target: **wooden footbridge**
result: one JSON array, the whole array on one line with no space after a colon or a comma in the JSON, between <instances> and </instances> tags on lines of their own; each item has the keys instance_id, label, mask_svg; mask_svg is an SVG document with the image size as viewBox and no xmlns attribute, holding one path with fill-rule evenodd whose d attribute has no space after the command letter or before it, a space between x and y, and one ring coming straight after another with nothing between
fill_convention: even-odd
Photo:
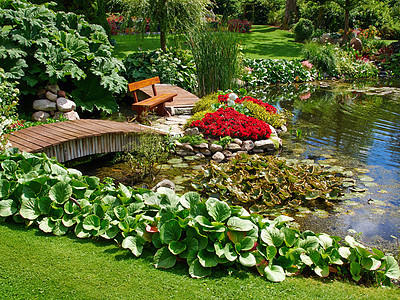
<instances>
[{"instance_id":1,"label":"wooden footbridge","mask_svg":"<svg viewBox=\"0 0 400 300\"><path fill-rule=\"evenodd\" d=\"M129 150L129 144L137 142L137 133L152 131L165 135L165 132L153 129L147 126L132 123L111 121L107 120L82 119L80 120L68 121L56 123L40 125L23 129L13 132L9 136L9 140L13 147L17 147L22 151L33 153L43 152L50 157L56 157L59 162L63 162L90 155L103 153L118 152ZM192 94L178 87L165 84L157 84L157 90L161 93L172 93L177 94L173 101L168 103L167 106L178 108L191 107L200 99ZM152 88L148 87L140 90L148 97L151 89Z\"/></svg>"},{"instance_id":2,"label":"wooden footbridge","mask_svg":"<svg viewBox=\"0 0 400 300\"><path fill-rule=\"evenodd\" d=\"M22 151L33 153L43 152L50 157L56 157L59 162L63 162L90 155L103 153L118 152L129 150L129 144L136 142L137 137L137 133L151 131L149 127L138 124L117 122L105 120L83 119L79 120L69 121L40 125L19 130L11 133L9 137L9 140L13 147L17 147Z\"/></svg>"}]
</instances>

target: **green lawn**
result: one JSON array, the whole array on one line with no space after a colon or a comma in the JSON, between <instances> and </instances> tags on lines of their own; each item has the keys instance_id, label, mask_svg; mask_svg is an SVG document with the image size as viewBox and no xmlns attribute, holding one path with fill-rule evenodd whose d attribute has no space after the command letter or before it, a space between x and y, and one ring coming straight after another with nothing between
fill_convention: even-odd
<instances>
[{"instance_id":1,"label":"green lawn","mask_svg":"<svg viewBox=\"0 0 400 300\"><path fill-rule=\"evenodd\" d=\"M301 58L301 52L303 45L299 43L295 43L291 32L285 31L274 27L263 25L254 25L251 33L247 34L238 34L240 40L242 40L243 52L247 58L266 58L289 59ZM144 36L140 35L117 35L112 37L117 43L115 47L114 56L121 59L127 55L140 49L145 50L151 49L151 51L160 47L159 35L148 35ZM184 47L184 37L178 37L170 36L168 42L167 46L175 46L179 44Z\"/></svg>"},{"instance_id":2,"label":"green lawn","mask_svg":"<svg viewBox=\"0 0 400 300\"><path fill-rule=\"evenodd\" d=\"M226 271L216 270L211 278L201 279L190 278L186 267L182 264L168 270L156 270L152 264L152 254L148 252L136 259L130 251L118 247L113 242L90 240L82 240L69 236L58 237L45 234L38 230L11 223L1 223L0 228L0 299L400 299L400 293L394 289L368 288L357 286L353 284L336 281L294 277L288 279L281 283L270 283L256 274L245 271L236 271L229 275Z\"/></svg>"}]
</instances>

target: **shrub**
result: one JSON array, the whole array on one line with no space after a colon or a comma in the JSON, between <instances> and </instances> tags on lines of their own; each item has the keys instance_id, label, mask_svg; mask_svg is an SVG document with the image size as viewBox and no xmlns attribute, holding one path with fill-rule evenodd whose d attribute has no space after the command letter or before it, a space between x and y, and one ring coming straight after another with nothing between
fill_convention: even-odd
<instances>
[{"instance_id":1,"label":"shrub","mask_svg":"<svg viewBox=\"0 0 400 300\"><path fill-rule=\"evenodd\" d=\"M338 50L338 47L331 44L324 44L322 45L318 43L310 42L312 43L306 43L303 49L303 55L305 59L309 61L321 72L325 72L331 75L336 75L337 73L336 67L337 59L336 54Z\"/></svg>"},{"instance_id":2,"label":"shrub","mask_svg":"<svg viewBox=\"0 0 400 300\"><path fill-rule=\"evenodd\" d=\"M127 90L127 81L117 73L124 68L122 62L112 56L112 47L102 26L89 24L80 16L71 13L55 12L47 8L48 4L42 5L35 5L18 0L13 2L13 9L0 9L1 30L0 39L1 50L0 63L5 70L8 77L19 81L18 88L25 94L34 94L49 82L59 84L63 90L71 91L71 96L82 109L91 111L95 108L108 112L116 111L118 107L115 101L114 94L123 93Z\"/></svg>"},{"instance_id":3,"label":"shrub","mask_svg":"<svg viewBox=\"0 0 400 300\"><path fill-rule=\"evenodd\" d=\"M213 104L217 104L219 102L218 97L218 93L215 93L205 96L198 101L196 103L192 111L195 113L202 111L209 110L211 110Z\"/></svg>"},{"instance_id":4,"label":"shrub","mask_svg":"<svg viewBox=\"0 0 400 300\"><path fill-rule=\"evenodd\" d=\"M210 109L208 110L204 110L194 113L187 121L184 126L184 129L188 128L194 121L202 120L205 116L207 113L211 113L215 111Z\"/></svg>"},{"instance_id":5,"label":"shrub","mask_svg":"<svg viewBox=\"0 0 400 300\"><path fill-rule=\"evenodd\" d=\"M314 27L313 22L307 19L300 18L300 19L295 25L293 29L295 41L299 42L303 42L310 39L312 36L314 31Z\"/></svg>"},{"instance_id":6,"label":"shrub","mask_svg":"<svg viewBox=\"0 0 400 300\"><path fill-rule=\"evenodd\" d=\"M273 114L269 112L263 107L253 102L249 101L244 101L243 104L249 111L249 116L250 116L265 122L269 124L275 128L279 128L286 123L285 117L284 119L281 114Z\"/></svg>"},{"instance_id":7,"label":"shrub","mask_svg":"<svg viewBox=\"0 0 400 300\"><path fill-rule=\"evenodd\" d=\"M202 144L203 143L208 143L208 141L203 138L205 137L201 134L199 135L186 135L179 138L178 141L182 143L188 143L193 146Z\"/></svg>"},{"instance_id":8,"label":"shrub","mask_svg":"<svg viewBox=\"0 0 400 300\"><path fill-rule=\"evenodd\" d=\"M17 119L17 115L16 108L18 101L19 90L15 86L16 84L8 81L4 73L4 70L0 68L0 151L3 151L8 145L9 147L8 141L7 134L10 130Z\"/></svg>"},{"instance_id":9,"label":"shrub","mask_svg":"<svg viewBox=\"0 0 400 300\"><path fill-rule=\"evenodd\" d=\"M186 90L193 92L197 90L196 73L193 58L189 51L178 49L167 49L167 53L161 50L150 50L143 52L132 53L126 57L123 61L126 71L121 74L130 82L138 81L156 76L159 76L162 83L171 84L176 85Z\"/></svg>"},{"instance_id":10,"label":"shrub","mask_svg":"<svg viewBox=\"0 0 400 300\"><path fill-rule=\"evenodd\" d=\"M291 60L269 59L244 59L242 64L249 70L242 75L241 79L248 86L254 87L259 86L264 86L270 84L301 82L313 81L317 78L318 74L315 68L310 69L303 67L301 60Z\"/></svg>"}]
</instances>

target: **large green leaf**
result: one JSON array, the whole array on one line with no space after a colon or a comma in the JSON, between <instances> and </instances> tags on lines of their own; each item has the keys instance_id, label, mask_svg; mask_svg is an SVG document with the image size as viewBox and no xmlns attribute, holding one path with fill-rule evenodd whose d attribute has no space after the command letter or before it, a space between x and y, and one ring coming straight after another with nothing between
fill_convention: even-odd
<instances>
[{"instance_id":1,"label":"large green leaf","mask_svg":"<svg viewBox=\"0 0 400 300\"><path fill-rule=\"evenodd\" d=\"M160 229L160 237L161 241L165 244L168 244L174 241L178 241L181 237L182 229L179 225L178 221L174 220L169 220L162 225Z\"/></svg>"},{"instance_id":2,"label":"large green leaf","mask_svg":"<svg viewBox=\"0 0 400 300\"><path fill-rule=\"evenodd\" d=\"M23 198L21 205L20 212L19 212L22 217L26 219L33 220L37 219L41 214L41 212L38 206L38 200L35 198L25 198L24 200Z\"/></svg>"},{"instance_id":3,"label":"large green leaf","mask_svg":"<svg viewBox=\"0 0 400 300\"><path fill-rule=\"evenodd\" d=\"M5 179L1 179L0 182L0 199L7 199L10 193L10 183L9 181Z\"/></svg>"},{"instance_id":4,"label":"large green leaf","mask_svg":"<svg viewBox=\"0 0 400 300\"><path fill-rule=\"evenodd\" d=\"M82 225L84 229L89 231L92 230L99 230L100 228L100 218L96 215L93 214L86 217L85 218L82 223Z\"/></svg>"},{"instance_id":5,"label":"large green leaf","mask_svg":"<svg viewBox=\"0 0 400 300\"><path fill-rule=\"evenodd\" d=\"M268 227L266 228L261 230L261 240L267 244L267 245L272 246L279 247L283 242L285 238L285 236L278 228L274 227Z\"/></svg>"},{"instance_id":6,"label":"large green leaf","mask_svg":"<svg viewBox=\"0 0 400 300\"><path fill-rule=\"evenodd\" d=\"M50 199L54 201L59 204L63 204L67 201L68 201L72 194L72 188L68 183L62 182L58 182L50 189L49 194Z\"/></svg>"},{"instance_id":7,"label":"large green leaf","mask_svg":"<svg viewBox=\"0 0 400 300\"><path fill-rule=\"evenodd\" d=\"M55 222L51 220L52 219L46 217L46 218L39 222L39 227L43 232L50 233L52 232L54 227L55 227Z\"/></svg>"},{"instance_id":8,"label":"large green leaf","mask_svg":"<svg viewBox=\"0 0 400 300\"><path fill-rule=\"evenodd\" d=\"M244 266L248 267L252 267L256 265L256 260L254 255L250 252L244 252L240 254L239 258L239 262Z\"/></svg>"},{"instance_id":9,"label":"large green leaf","mask_svg":"<svg viewBox=\"0 0 400 300\"><path fill-rule=\"evenodd\" d=\"M54 235L59 236L65 235L68 231L68 227L67 227L63 224L61 219L57 220L56 220L54 224L53 233Z\"/></svg>"},{"instance_id":10,"label":"large green leaf","mask_svg":"<svg viewBox=\"0 0 400 300\"><path fill-rule=\"evenodd\" d=\"M7 217L12 215L16 213L18 209L18 205L14 200L8 199L10 200L1 200L0 203L0 216L3 217Z\"/></svg>"},{"instance_id":11,"label":"large green leaf","mask_svg":"<svg viewBox=\"0 0 400 300\"><path fill-rule=\"evenodd\" d=\"M236 260L237 256L238 256L233 246L229 243L227 243L224 248L224 252L225 256L229 261L233 261Z\"/></svg>"},{"instance_id":12,"label":"large green leaf","mask_svg":"<svg viewBox=\"0 0 400 300\"><path fill-rule=\"evenodd\" d=\"M286 244L288 247L292 247L296 240L296 235L295 231L287 227L283 227L282 226L281 231L284 235L284 239Z\"/></svg>"},{"instance_id":13,"label":"large green leaf","mask_svg":"<svg viewBox=\"0 0 400 300\"><path fill-rule=\"evenodd\" d=\"M231 214L231 210L229 206L226 202L223 202L213 198L211 198L206 201L206 207L209 215L217 222L222 222L229 218Z\"/></svg>"},{"instance_id":14,"label":"large green leaf","mask_svg":"<svg viewBox=\"0 0 400 300\"><path fill-rule=\"evenodd\" d=\"M385 275L386 276L392 279L398 279L400 276L400 272L398 264L396 260L391 256L386 256L385 261L386 264Z\"/></svg>"},{"instance_id":15,"label":"large green leaf","mask_svg":"<svg viewBox=\"0 0 400 300\"><path fill-rule=\"evenodd\" d=\"M228 228L232 230L239 231L248 231L252 230L254 225L251 221L247 220L237 217L230 217L227 223Z\"/></svg>"},{"instance_id":16,"label":"large green leaf","mask_svg":"<svg viewBox=\"0 0 400 300\"><path fill-rule=\"evenodd\" d=\"M82 223L78 223L75 227L74 231L76 236L79 238L89 238L91 235L90 231L84 229L82 225Z\"/></svg>"},{"instance_id":17,"label":"large green leaf","mask_svg":"<svg viewBox=\"0 0 400 300\"><path fill-rule=\"evenodd\" d=\"M40 197L38 204L38 206L40 210L43 214L48 215L50 211L51 203L52 205L52 200L48 197Z\"/></svg>"},{"instance_id":18,"label":"large green leaf","mask_svg":"<svg viewBox=\"0 0 400 300\"><path fill-rule=\"evenodd\" d=\"M18 167L17 163L15 161L11 160L4 160L1 164L1 166L7 175L14 176Z\"/></svg>"},{"instance_id":19,"label":"large green leaf","mask_svg":"<svg viewBox=\"0 0 400 300\"><path fill-rule=\"evenodd\" d=\"M154 256L153 262L154 261L155 268L166 268L164 269L170 268L174 266L176 262L176 256L172 254L169 250L167 246L164 246L164 247L158 250Z\"/></svg>"},{"instance_id":20,"label":"large green leaf","mask_svg":"<svg viewBox=\"0 0 400 300\"><path fill-rule=\"evenodd\" d=\"M187 246L184 242L176 241L172 241L168 246L169 249L172 254L177 255L181 253L186 250Z\"/></svg>"},{"instance_id":21,"label":"large green leaf","mask_svg":"<svg viewBox=\"0 0 400 300\"><path fill-rule=\"evenodd\" d=\"M202 278L211 275L211 268L207 268L203 267L199 261L199 259L194 259L196 260L193 260L189 267L189 274L194 278Z\"/></svg>"},{"instance_id":22,"label":"large green leaf","mask_svg":"<svg viewBox=\"0 0 400 300\"><path fill-rule=\"evenodd\" d=\"M216 260L215 261L216 255L214 252L210 252L204 249L197 254L200 264L204 267L213 267L217 265L218 264Z\"/></svg>"},{"instance_id":23,"label":"large green leaf","mask_svg":"<svg viewBox=\"0 0 400 300\"><path fill-rule=\"evenodd\" d=\"M126 207L121 205L122 206L118 206L114 207L113 211L116 217L120 220L124 220L127 216L128 212Z\"/></svg>"},{"instance_id":24,"label":"large green leaf","mask_svg":"<svg viewBox=\"0 0 400 300\"><path fill-rule=\"evenodd\" d=\"M361 272L361 265L359 263L355 262L351 262L350 265L350 271L354 280L357 281L359 281L361 278L360 274Z\"/></svg>"},{"instance_id":25,"label":"large green leaf","mask_svg":"<svg viewBox=\"0 0 400 300\"><path fill-rule=\"evenodd\" d=\"M269 265L265 267L264 271L267 279L273 282L280 282L284 281L286 276L285 275L284 269L280 266L274 265Z\"/></svg>"},{"instance_id":26,"label":"large green leaf","mask_svg":"<svg viewBox=\"0 0 400 300\"><path fill-rule=\"evenodd\" d=\"M129 236L125 238L122 243L122 247L126 249L130 249L135 256L138 257L142 254L143 250L144 239L138 236Z\"/></svg>"},{"instance_id":27,"label":"large green leaf","mask_svg":"<svg viewBox=\"0 0 400 300\"><path fill-rule=\"evenodd\" d=\"M323 266L317 266L314 268L314 272L319 276L321 277L325 277L329 276L329 266L325 265Z\"/></svg>"}]
</instances>

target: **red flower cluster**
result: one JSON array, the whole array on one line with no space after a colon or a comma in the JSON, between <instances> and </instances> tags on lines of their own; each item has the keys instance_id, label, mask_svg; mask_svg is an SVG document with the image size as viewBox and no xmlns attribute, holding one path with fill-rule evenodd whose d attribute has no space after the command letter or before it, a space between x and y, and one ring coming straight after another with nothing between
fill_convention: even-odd
<instances>
[{"instance_id":1,"label":"red flower cluster","mask_svg":"<svg viewBox=\"0 0 400 300\"><path fill-rule=\"evenodd\" d=\"M202 120L197 120L191 123L191 127L198 127L205 135L209 135L217 137L229 136L233 137L258 140L259 139L269 139L271 132L270 126L267 123L252 117L247 116L236 111L234 108L229 107L227 108L220 108L215 112L206 114Z\"/></svg>"},{"instance_id":2,"label":"red flower cluster","mask_svg":"<svg viewBox=\"0 0 400 300\"><path fill-rule=\"evenodd\" d=\"M245 101L250 101L259 105L263 107L265 107L266 111L267 111L272 114L276 114L277 113L277 109L273 106L268 104L269 103L265 103L260 100L249 96L245 96L245 97L236 100L237 103L241 103Z\"/></svg>"},{"instance_id":3,"label":"red flower cluster","mask_svg":"<svg viewBox=\"0 0 400 300\"><path fill-rule=\"evenodd\" d=\"M250 31L252 27L252 22L246 20L234 19L228 21L228 30L234 32L245 33L250 32Z\"/></svg>"}]
</instances>

